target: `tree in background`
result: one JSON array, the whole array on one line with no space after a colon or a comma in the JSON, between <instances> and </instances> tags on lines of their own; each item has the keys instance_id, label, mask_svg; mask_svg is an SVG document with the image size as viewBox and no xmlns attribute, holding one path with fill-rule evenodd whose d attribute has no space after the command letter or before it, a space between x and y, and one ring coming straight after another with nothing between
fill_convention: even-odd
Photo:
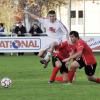
<instances>
[{"instance_id":1,"label":"tree in background","mask_svg":"<svg viewBox=\"0 0 100 100\"><path fill-rule=\"evenodd\" d=\"M19 21L23 20L28 19L29 22L32 22L32 19L28 16L23 15L23 10L26 9L32 13L39 16L46 16L47 12L52 9L56 10L57 7L61 8L59 7L62 5L64 5L68 3L68 0L0 0L0 22L4 23L7 31L9 33L11 26L15 23L17 22L15 21ZM59 10L60 12L60 9Z\"/></svg>"},{"instance_id":2,"label":"tree in background","mask_svg":"<svg viewBox=\"0 0 100 100\"><path fill-rule=\"evenodd\" d=\"M0 0L0 22L3 23L4 23L6 30L7 31L11 30L10 29L10 26L13 24L14 20L12 17L14 13L14 9L16 8L14 8L12 0Z\"/></svg>"}]
</instances>

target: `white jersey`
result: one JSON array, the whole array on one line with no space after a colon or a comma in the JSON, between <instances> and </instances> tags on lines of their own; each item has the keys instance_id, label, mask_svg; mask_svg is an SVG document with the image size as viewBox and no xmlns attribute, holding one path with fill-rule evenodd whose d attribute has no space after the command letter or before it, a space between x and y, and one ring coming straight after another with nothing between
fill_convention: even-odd
<instances>
[{"instance_id":1,"label":"white jersey","mask_svg":"<svg viewBox=\"0 0 100 100\"><path fill-rule=\"evenodd\" d=\"M68 38L68 31L64 25L58 20L57 20L53 23L49 21L51 20L47 19L40 18L38 19L41 24L42 24L45 29L46 33L48 36L48 37L57 39L62 40L63 35L64 36Z\"/></svg>"}]
</instances>

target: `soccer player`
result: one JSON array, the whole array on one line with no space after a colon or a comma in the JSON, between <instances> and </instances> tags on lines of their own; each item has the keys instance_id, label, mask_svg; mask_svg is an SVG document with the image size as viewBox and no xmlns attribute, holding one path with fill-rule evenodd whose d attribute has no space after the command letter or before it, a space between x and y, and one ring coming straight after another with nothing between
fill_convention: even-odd
<instances>
[{"instance_id":1,"label":"soccer player","mask_svg":"<svg viewBox=\"0 0 100 100\"><path fill-rule=\"evenodd\" d=\"M73 49L71 45L67 43L69 42L66 41L64 42L63 42L57 46L55 51L53 52L52 59L53 68L51 76L49 82L50 83L54 82L55 80L58 81L63 82L67 82L68 78L67 80L68 75L67 77L68 69L68 62L66 63L61 61L66 58L67 58L73 53ZM56 73L57 74L60 69L60 73L63 75L60 77L56 77Z\"/></svg>"},{"instance_id":2,"label":"soccer player","mask_svg":"<svg viewBox=\"0 0 100 100\"><path fill-rule=\"evenodd\" d=\"M28 12L25 13L29 14L33 19L37 19L45 29L47 36L51 39L53 39L49 42L51 43L45 43L48 44L44 46L46 47L43 47L41 51L39 53L39 57L42 57L46 49L49 48L47 51L47 53L45 57L43 57L45 58L40 61L45 64L49 61L50 56L53 51L55 47L56 46L60 44L62 40L62 39L64 36L67 37L68 40L68 31L66 27L58 20L57 20L56 16L56 12L53 10L52 10L48 12L48 14L47 18L40 18L40 17L35 15Z\"/></svg>"},{"instance_id":3,"label":"soccer player","mask_svg":"<svg viewBox=\"0 0 100 100\"><path fill-rule=\"evenodd\" d=\"M93 54L92 49L88 46L86 42L81 39L80 40L79 33L76 31L71 31L70 34L70 38L73 44L75 45L76 49L76 53L72 55L68 58L64 59L63 62L66 62L72 60L70 59L75 59L72 63L70 67L70 71L68 73L68 81L71 83L73 79L74 74L78 68L80 69L84 67L85 73L86 74L89 81L94 81L92 82L100 83L100 78L96 78L95 76L95 72L97 64L96 60Z\"/></svg>"}]
</instances>

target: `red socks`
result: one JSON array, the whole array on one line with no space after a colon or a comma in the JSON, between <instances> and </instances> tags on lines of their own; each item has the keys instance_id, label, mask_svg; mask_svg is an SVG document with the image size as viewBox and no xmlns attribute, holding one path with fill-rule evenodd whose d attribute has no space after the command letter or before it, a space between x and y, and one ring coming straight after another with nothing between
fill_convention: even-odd
<instances>
[{"instance_id":1,"label":"red socks","mask_svg":"<svg viewBox=\"0 0 100 100\"><path fill-rule=\"evenodd\" d=\"M71 84L72 83L75 73L75 72L76 71L72 70L68 72L68 80Z\"/></svg>"},{"instance_id":2,"label":"red socks","mask_svg":"<svg viewBox=\"0 0 100 100\"><path fill-rule=\"evenodd\" d=\"M63 82L63 77L61 76L57 76L55 79L55 81L58 81Z\"/></svg>"},{"instance_id":3,"label":"red socks","mask_svg":"<svg viewBox=\"0 0 100 100\"><path fill-rule=\"evenodd\" d=\"M54 67L52 73L51 78L50 76L50 81L54 81L57 73L58 72L60 68L58 67Z\"/></svg>"},{"instance_id":4,"label":"red socks","mask_svg":"<svg viewBox=\"0 0 100 100\"><path fill-rule=\"evenodd\" d=\"M96 78L96 82L99 83L100 83L100 78Z\"/></svg>"}]
</instances>

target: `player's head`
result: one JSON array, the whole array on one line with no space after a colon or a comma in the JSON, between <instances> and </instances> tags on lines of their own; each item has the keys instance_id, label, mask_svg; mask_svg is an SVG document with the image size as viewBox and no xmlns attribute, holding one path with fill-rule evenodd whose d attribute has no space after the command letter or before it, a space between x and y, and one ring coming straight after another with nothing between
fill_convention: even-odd
<instances>
[{"instance_id":1,"label":"player's head","mask_svg":"<svg viewBox=\"0 0 100 100\"><path fill-rule=\"evenodd\" d=\"M73 44L74 43L78 40L76 39L79 39L79 33L76 31L71 31L69 35L70 35L70 38Z\"/></svg>"},{"instance_id":2,"label":"player's head","mask_svg":"<svg viewBox=\"0 0 100 100\"><path fill-rule=\"evenodd\" d=\"M56 18L56 12L54 10L50 10L48 13L48 17L50 20L50 22L55 22Z\"/></svg>"}]
</instances>

